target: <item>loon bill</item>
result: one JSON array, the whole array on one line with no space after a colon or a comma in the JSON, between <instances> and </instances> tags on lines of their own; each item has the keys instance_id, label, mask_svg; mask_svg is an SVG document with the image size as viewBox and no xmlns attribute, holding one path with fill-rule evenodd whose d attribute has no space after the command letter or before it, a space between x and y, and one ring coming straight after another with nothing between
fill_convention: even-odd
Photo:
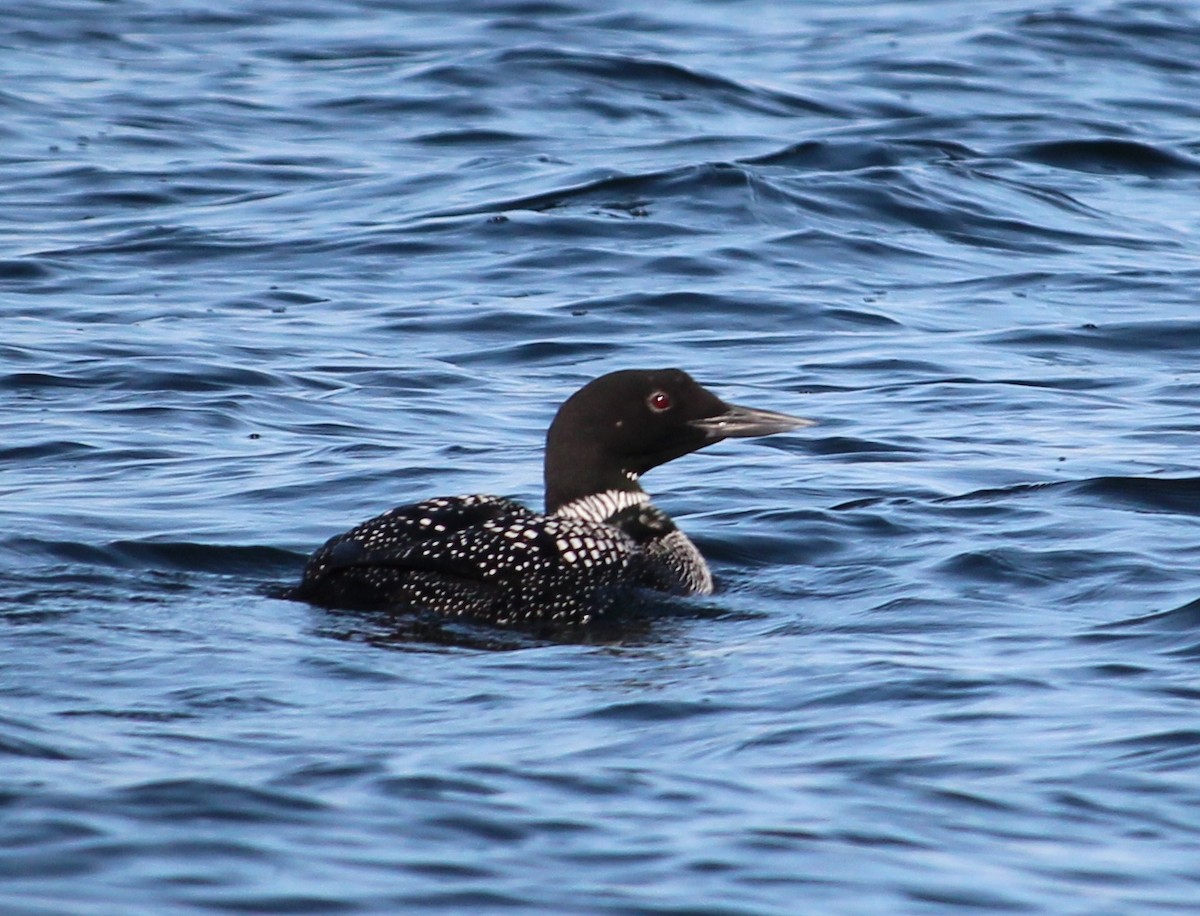
<instances>
[{"instance_id":1,"label":"loon bill","mask_svg":"<svg viewBox=\"0 0 1200 916\"><path fill-rule=\"evenodd\" d=\"M811 425L813 421L781 413L727 404L679 369L617 371L592 380L563 403L548 431L544 456L545 514L537 513L509 499L485 495L434 498L390 510L330 539L308 560L300 584L286 596L329 608L421 610L504 625L548 623L582 625L611 609L634 589L646 588L683 595L712 593L714 580L701 553L637 483L650 469L728 438L763 436Z\"/></svg>"}]
</instances>

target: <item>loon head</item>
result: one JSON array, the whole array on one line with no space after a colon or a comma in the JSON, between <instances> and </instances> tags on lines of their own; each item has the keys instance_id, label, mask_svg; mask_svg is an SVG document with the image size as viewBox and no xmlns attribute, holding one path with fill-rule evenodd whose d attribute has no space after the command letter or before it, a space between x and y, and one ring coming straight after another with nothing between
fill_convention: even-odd
<instances>
[{"instance_id":1,"label":"loon head","mask_svg":"<svg viewBox=\"0 0 1200 916\"><path fill-rule=\"evenodd\" d=\"M763 436L813 424L813 421L781 413L727 404L680 369L620 370L592 380L563 403L548 430L544 466L547 513L552 513L574 500L612 490L639 491L638 477L654 467L727 438Z\"/></svg>"}]
</instances>

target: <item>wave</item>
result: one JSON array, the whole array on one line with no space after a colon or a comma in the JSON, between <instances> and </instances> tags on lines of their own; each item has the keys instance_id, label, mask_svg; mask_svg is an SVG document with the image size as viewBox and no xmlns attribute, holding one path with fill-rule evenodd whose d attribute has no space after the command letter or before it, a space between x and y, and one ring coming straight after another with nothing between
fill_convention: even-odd
<instances>
[{"instance_id":1,"label":"wave","mask_svg":"<svg viewBox=\"0 0 1200 916\"><path fill-rule=\"evenodd\" d=\"M1147 177L1185 177L1200 174L1200 159L1167 148L1130 140L1109 138L1085 138L1071 140L1043 141L1013 146L1005 149L1002 154L1013 159L1080 171L1113 174L1129 174Z\"/></svg>"},{"instance_id":2,"label":"wave","mask_svg":"<svg viewBox=\"0 0 1200 916\"><path fill-rule=\"evenodd\" d=\"M181 541L119 540L102 544L9 536L0 540L0 562L12 569L40 568L65 564L128 570L149 570L270 576L299 570L307 556L276 547L248 545L220 545Z\"/></svg>"}]
</instances>

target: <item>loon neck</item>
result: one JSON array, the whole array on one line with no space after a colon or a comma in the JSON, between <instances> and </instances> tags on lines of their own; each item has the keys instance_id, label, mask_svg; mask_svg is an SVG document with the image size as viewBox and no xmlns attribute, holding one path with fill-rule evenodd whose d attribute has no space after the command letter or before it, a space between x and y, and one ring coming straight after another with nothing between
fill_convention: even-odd
<instances>
[{"instance_id":1,"label":"loon neck","mask_svg":"<svg viewBox=\"0 0 1200 916\"><path fill-rule=\"evenodd\" d=\"M606 522L618 514L632 507L650 503L649 495L634 482L633 488L610 489L581 496L552 509L547 508L553 515L587 520L597 522Z\"/></svg>"},{"instance_id":2,"label":"loon neck","mask_svg":"<svg viewBox=\"0 0 1200 916\"><path fill-rule=\"evenodd\" d=\"M602 511L609 506L617 507L614 511L648 500L648 496L639 484L639 473L625 462L609 454L594 442L600 437L563 435L552 425L548 438L544 462L545 508L548 515L564 515L602 521L613 513Z\"/></svg>"}]
</instances>

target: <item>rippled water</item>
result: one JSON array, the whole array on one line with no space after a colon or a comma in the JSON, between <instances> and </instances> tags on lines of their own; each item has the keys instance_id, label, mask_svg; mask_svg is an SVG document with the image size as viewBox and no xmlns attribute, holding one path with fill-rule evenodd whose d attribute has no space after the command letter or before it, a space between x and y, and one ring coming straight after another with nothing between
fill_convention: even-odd
<instances>
[{"instance_id":1,"label":"rippled water","mask_svg":"<svg viewBox=\"0 0 1200 916\"><path fill-rule=\"evenodd\" d=\"M0 756L0 906L6 913L519 911L711 913L1196 912L1200 898L1200 472L1197 467L1200 348L1200 15L1190 2L632 2L484 0L455 4L335 0L272 3L35 0L4 12L0 40ZM681 365L731 399L819 418L814 430L720 446L653 472L646 485L708 555L723 588L713 599L669 603L624 628L557 642L378 615L333 614L270 597L324 538L391 505L439 493L496 492L539 503L541 435L558 401L586 379L615 367Z\"/></svg>"}]
</instances>

